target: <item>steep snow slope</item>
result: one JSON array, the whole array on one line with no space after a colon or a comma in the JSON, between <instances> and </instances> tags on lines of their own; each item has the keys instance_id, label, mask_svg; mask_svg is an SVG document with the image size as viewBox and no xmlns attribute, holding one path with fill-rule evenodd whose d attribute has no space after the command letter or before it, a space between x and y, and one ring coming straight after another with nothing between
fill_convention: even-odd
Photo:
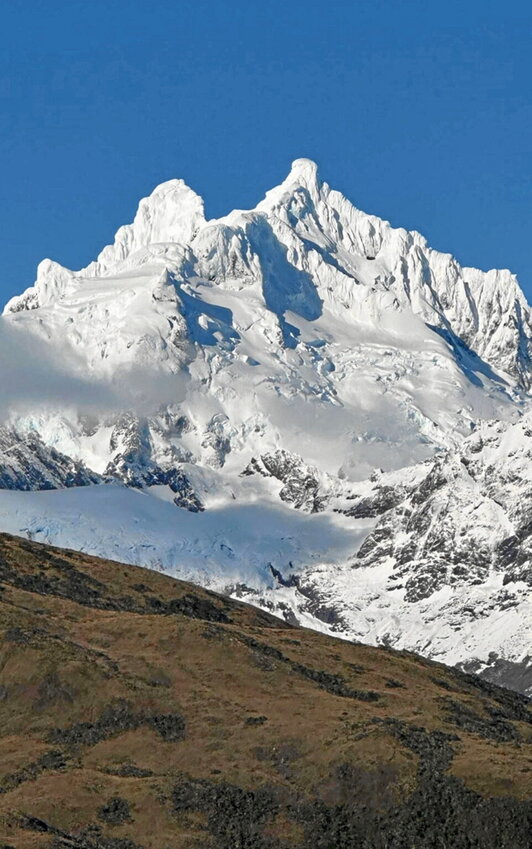
<instances>
[{"instance_id":1,"label":"steep snow slope","mask_svg":"<svg viewBox=\"0 0 532 849\"><path fill-rule=\"evenodd\" d=\"M527 416L532 331L529 308L513 274L462 268L452 256L431 250L423 237L361 212L319 178L314 162L296 159L288 178L251 211L235 211L217 221L205 221L202 200L179 179L163 184L141 203L133 224L122 227L94 263L76 273L47 260L40 264L36 284L7 305L1 323L20 339L37 340L76 377L87 377L116 393L117 402L87 414L74 403L18 408L13 402L6 416L9 431L20 440L36 439L94 472L89 482L112 477L145 493L107 486L57 493L2 493L2 528L41 539L168 570L227 591L240 593L287 616L310 617L319 625L361 639L390 642L454 662L487 663L492 652L521 665L530 646L528 476ZM58 476L53 486L71 486L76 480ZM128 386L128 409L119 409ZM480 438L489 446L475 451Z\"/></svg>"}]
</instances>

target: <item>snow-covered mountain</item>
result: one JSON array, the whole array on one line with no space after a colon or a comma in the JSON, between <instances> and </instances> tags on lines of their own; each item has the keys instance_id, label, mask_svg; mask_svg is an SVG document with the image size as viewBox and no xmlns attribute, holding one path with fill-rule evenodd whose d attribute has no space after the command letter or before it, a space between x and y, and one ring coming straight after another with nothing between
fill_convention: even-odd
<instances>
[{"instance_id":1,"label":"snow-covered mountain","mask_svg":"<svg viewBox=\"0 0 532 849\"><path fill-rule=\"evenodd\" d=\"M235 211L220 220L206 221L201 199L179 179L164 183L140 203L136 216L90 266L75 273L47 259L40 265L35 285L6 305L0 329L23 347L31 341L70 378L106 389L88 411L79 398L44 403L10 396L0 440L0 483L9 490L69 487L59 492L3 492L0 499L0 529L162 569L247 598L280 614L349 637L410 648L447 662L469 664L522 689L532 685L528 668L532 632L530 599L532 535L530 398L532 339L531 311L512 273L462 268L452 256L431 250L423 237L361 212L319 178L314 162L296 159L286 180L251 211ZM24 456L24 472L10 460L13 443ZM27 470L30 455L46 475Z\"/></svg>"}]
</instances>

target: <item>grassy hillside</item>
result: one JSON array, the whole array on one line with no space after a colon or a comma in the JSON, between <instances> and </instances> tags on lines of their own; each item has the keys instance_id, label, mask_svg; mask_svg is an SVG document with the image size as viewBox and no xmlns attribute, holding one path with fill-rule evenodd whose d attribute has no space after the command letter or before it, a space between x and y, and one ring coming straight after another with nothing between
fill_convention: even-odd
<instances>
[{"instance_id":1,"label":"grassy hillside","mask_svg":"<svg viewBox=\"0 0 532 849\"><path fill-rule=\"evenodd\" d=\"M0 535L0 846L21 849L343 849L529 849L532 814L532 711L523 697L410 654L356 645L290 626L262 612L157 573Z\"/></svg>"}]
</instances>

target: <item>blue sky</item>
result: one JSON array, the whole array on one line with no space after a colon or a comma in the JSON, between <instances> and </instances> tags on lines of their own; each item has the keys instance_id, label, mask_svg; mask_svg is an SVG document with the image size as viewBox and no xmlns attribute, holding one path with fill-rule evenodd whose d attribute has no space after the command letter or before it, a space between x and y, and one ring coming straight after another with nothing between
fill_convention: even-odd
<instances>
[{"instance_id":1,"label":"blue sky","mask_svg":"<svg viewBox=\"0 0 532 849\"><path fill-rule=\"evenodd\" d=\"M282 180L294 158L307 155L319 163L322 176L363 209L424 233L435 248L452 252L465 264L516 270L527 295L532 299L532 256L530 235L532 126L532 11L527 3L383 0L341 2L226 0L100 2L11 0L0 4L0 174L3 198L0 210L1 302L33 282L36 264L46 255L74 269L85 265L111 239L118 226L131 220L138 200L162 180L180 176L205 198L207 216L216 217L236 207L253 207L266 190Z\"/></svg>"}]
</instances>

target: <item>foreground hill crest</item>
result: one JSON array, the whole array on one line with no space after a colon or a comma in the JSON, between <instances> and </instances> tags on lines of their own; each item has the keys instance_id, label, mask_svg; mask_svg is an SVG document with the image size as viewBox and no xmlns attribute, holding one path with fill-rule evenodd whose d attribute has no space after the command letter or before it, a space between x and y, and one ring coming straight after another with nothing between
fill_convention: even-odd
<instances>
[{"instance_id":1,"label":"foreground hill crest","mask_svg":"<svg viewBox=\"0 0 532 849\"><path fill-rule=\"evenodd\" d=\"M22 849L165 849L173 844L188 849L316 849L317 845L348 849L354 846L431 849L437 844L458 849L481 845L485 849L528 849L532 812L531 707L525 698L414 655L353 644L291 626L263 612L151 571L33 543L1 534L0 539L0 647L2 670L0 709L0 842Z\"/></svg>"}]
</instances>

